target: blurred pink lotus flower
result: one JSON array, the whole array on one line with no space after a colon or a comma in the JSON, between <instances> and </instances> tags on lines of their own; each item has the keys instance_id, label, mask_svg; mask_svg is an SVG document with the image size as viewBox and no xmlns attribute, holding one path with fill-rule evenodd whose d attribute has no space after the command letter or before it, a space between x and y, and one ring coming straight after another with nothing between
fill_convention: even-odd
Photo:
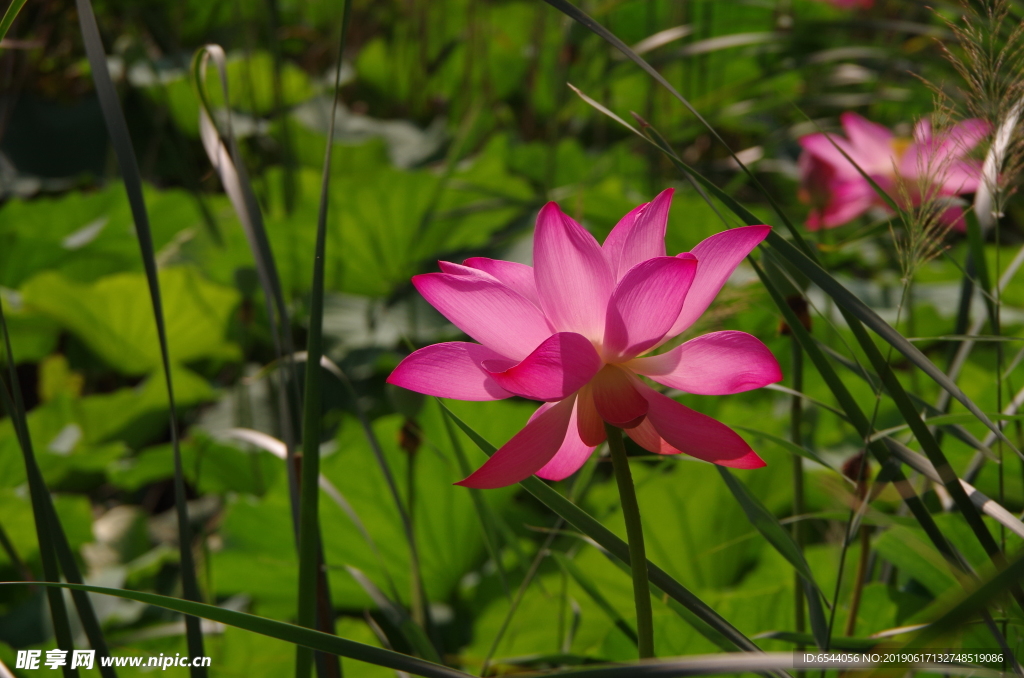
<instances>
[{"instance_id":1,"label":"blurred pink lotus flower","mask_svg":"<svg viewBox=\"0 0 1024 678\"><path fill-rule=\"evenodd\" d=\"M463 400L498 400L516 395L544 402L526 425L479 469L458 484L476 488L495 488L519 482L533 474L558 481L579 469L606 436L604 422L623 428L638 445L658 454L686 454L724 466L754 469L765 462L730 428L665 396L639 379L638 374L689 393L712 395L731 394L758 388L782 379L778 363L766 346L750 334L725 330L700 336L658 355L642 356L688 328L705 311L738 264L769 232L770 226L739 227L709 237L689 252L667 257L664 240L673 190L668 189L624 216L602 244L551 201L539 212L534 239L534 266L484 258L469 258L461 265L440 261L441 272L415 276L412 282L425 299L476 342L448 342L425 347L407 356L388 378L388 382L424 394Z\"/></svg>"},{"instance_id":2,"label":"blurred pink lotus flower","mask_svg":"<svg viewBox=\"0 0 1024 678\"><path fill-rule=\"evenodd\" d=\"M979 119L966 120L935 136L927 119L918 122L912 139L897 137L888 129L851 112L841 115L841 122L847 138L817 132L799 139L804 151L799 160L801 179L800 199L813 206L805 225L811 230L836 227L852 220L876 205L887 210L887 205L853 164L851 160L895 200L917 206L924 202L975 192L981 179L981 162L964 157L989 133L990 125ZM942 223L964 230L963 210L952 204L938 216Z\"/></svg>"}]
</instances>

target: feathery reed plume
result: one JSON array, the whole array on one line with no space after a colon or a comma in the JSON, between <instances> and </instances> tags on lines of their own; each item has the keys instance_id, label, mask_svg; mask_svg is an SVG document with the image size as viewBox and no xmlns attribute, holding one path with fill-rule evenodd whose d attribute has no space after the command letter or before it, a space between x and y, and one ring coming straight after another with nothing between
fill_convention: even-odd
<instances>
[{"instance_id":1,"label":"feathery reed plume","mask_svg":"<svg viewBox=\"0 0 1024 678\"><path fill-rule=\"evenodd\" d=\"M983 228L990 226L1001 215L1007 198L1015 191L1024 169L1024 136L1018 126L1024 110L1024 24L1008 21L1011 3L1007 0L987 0L979 4L961 0L963 11L959 21L944 20L956 39L948 44L939 44L947 59L962 78L963 84L959 89L960 98L970 114L988 122L996 132L983 167L983 181L975 201L977 215Z\"/></svg>"}]
</instances>

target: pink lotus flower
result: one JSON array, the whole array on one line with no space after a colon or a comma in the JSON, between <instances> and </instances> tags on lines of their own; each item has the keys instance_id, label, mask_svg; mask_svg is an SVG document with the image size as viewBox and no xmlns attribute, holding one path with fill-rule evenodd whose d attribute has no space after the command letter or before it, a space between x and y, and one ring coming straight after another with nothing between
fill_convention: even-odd
<instances>
[{"instance_id":1,"label":"pink lotus flower","mask_svg":"<svg viewBox=\"0 0 1024 678\"><path fill-rule=\"evenodd\" d=\"M606 437L604 422L620 427L639 445L658 454L686 453L709 462L737 468L757 468L765 463L734 430L667 397L640 380L639 375L694 394L732 394L756 388L781 380L780 366L765 345L747 333L725 330L700 336L662 354L643 356L688 328L704 312L738 264L770 232L768 225L737 228L708 237L690 252L666 257L664 238L673 190L669 189L624 216L602 244L551 202L539 212L534 239L534 266L484 258L470 258L461 265L440 261L441 272L415 276L412 282L426 300L477 343L453 342L428 346L408 355L389 377L388 382L420 393L462 400L496 400L516 395L544 402L521 431L459 485L489 489L514 484L533 474L557 481L577 471Z\"/></svg>"},{"instance_id":2,"label":"pink lotus flower","mask_svg":"<svg viewBox=\"0 0 1024 678\"><path fill-rule=\"evenodd\" d=\"M813 206L806 223L808 229L832 228L848 222L875 206L889 209L870 184L850 161L854 162L897 202L909 201L914 207L929 201L975 192L981 177L981 163L964 157L989 133L989 124L977 119L966 120L935 137L927 120L923 120L915 127L913 139L896 137L891 131L854 113L847 112L840 117L847 138L819 133L801 137L800 143L804 150L799 160L801 175L801 199ZM964 230L963 211L959 206L950 205L938 216L942 223Z\"/></svg>"}]
</instances>

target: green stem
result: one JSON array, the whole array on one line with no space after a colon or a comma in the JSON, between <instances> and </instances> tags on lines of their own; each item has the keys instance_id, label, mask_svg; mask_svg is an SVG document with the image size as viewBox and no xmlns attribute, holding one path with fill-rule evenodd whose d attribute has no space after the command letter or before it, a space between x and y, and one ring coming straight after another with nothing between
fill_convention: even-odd
<instances>
[{"instance_id":1,"label":"green stem","mask_svg":"<svg viewBox=\"0 0 1024 678\"><path fill-rule=\"evenodd\" d=\"M606 432L619 492L626 529L632 575L637 622L639 657L642 659L654 657L652 607L647 565L641 519L634 486L622 437L622 430L605 423Z\"/></svg>"}]
</instances>

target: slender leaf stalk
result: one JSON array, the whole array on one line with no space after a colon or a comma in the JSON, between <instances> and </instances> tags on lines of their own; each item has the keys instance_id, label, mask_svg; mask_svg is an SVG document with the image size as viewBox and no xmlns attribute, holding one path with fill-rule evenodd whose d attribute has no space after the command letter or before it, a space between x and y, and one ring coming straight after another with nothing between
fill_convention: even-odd
<instances>
[{"instance_id":1,"label":"slender leaf stalk","mask_svg":"<svg viewBox=\"0 0 1024 678\"><path fill-rule=\"evenodd\" d=\"M630 556L635 608L637 617L637 630L639 657L645 659L654 657L653 618L649 580L641 517L621 431L618 427L605 424L610 449L619 493L622 511L625 522Z\"/></svg>"},{"instance_id":2,"label":"slender leaf stalk","mask_svg":"<svg viewBox=\"0 0 1024 678\"><path fill-rule=\"evenodd\" d=\"M302 456L300 476L298 622L303 626L331 631L333 624L323 558L319 517L320 444L322 416L322 377L324 288L327 222L330 171L341 75L341 63L350 14L351 0L345 0L331 112L322 175L313 267L303 409ZM308 648L296 647L296 678L308 678L314 657ZM319 656L324 673L340 674L340 665Z\"/></svg>"},{"instance_id":3,"label":"slender leaf stalk","mask_svg":"<svg viewBox=\"0 0 1024 678\"><path fill-rule=\"evenodd\" d=\"M104 119L121 171L132 214L150 295L168 400L170 434L174 460L174 493L178 535L183 597L201 603L202 597L197 580L179 440L178 419L175 402L170 356L153 240L142 188L142 180L136 156L123 111L109 71L106 54L90 0L76 0L82 37ZM191 656L206 656L199 618L187 616L185 620L188 650ZM192 678L206 678L206 667L193 665L190 669Z\"/></svg>"},{"instance_id":4,"label":"slender leaf stalk","mask_svg":"<svg viewBox=\"0 0 1024 678\"><path fill-rule=\"evenodd\" d=\"M0 302L0 327L13 395L13 399L0 377L0 405L9 414L23 453L44 576L52 581L59 581L61 569L70 583L83 584L82 577L68 540L36 460L28 427L27 419L5 317ZM82 626L93 649L104 656L109 653L96 612L88 595L79 591L73 591L72 595ZM47 595L59 648L70 648L71 639L69 620L63 597L57 595L58 601L53 599L52 589L47 589ZM20 560L6 536L2 535L12 562L31 575L30 571ZM115 668L102 666L98 667L103 678L116 678ZM68 667L64 667L64 673L68 674Z\"/></svg>"}]
</instances>

